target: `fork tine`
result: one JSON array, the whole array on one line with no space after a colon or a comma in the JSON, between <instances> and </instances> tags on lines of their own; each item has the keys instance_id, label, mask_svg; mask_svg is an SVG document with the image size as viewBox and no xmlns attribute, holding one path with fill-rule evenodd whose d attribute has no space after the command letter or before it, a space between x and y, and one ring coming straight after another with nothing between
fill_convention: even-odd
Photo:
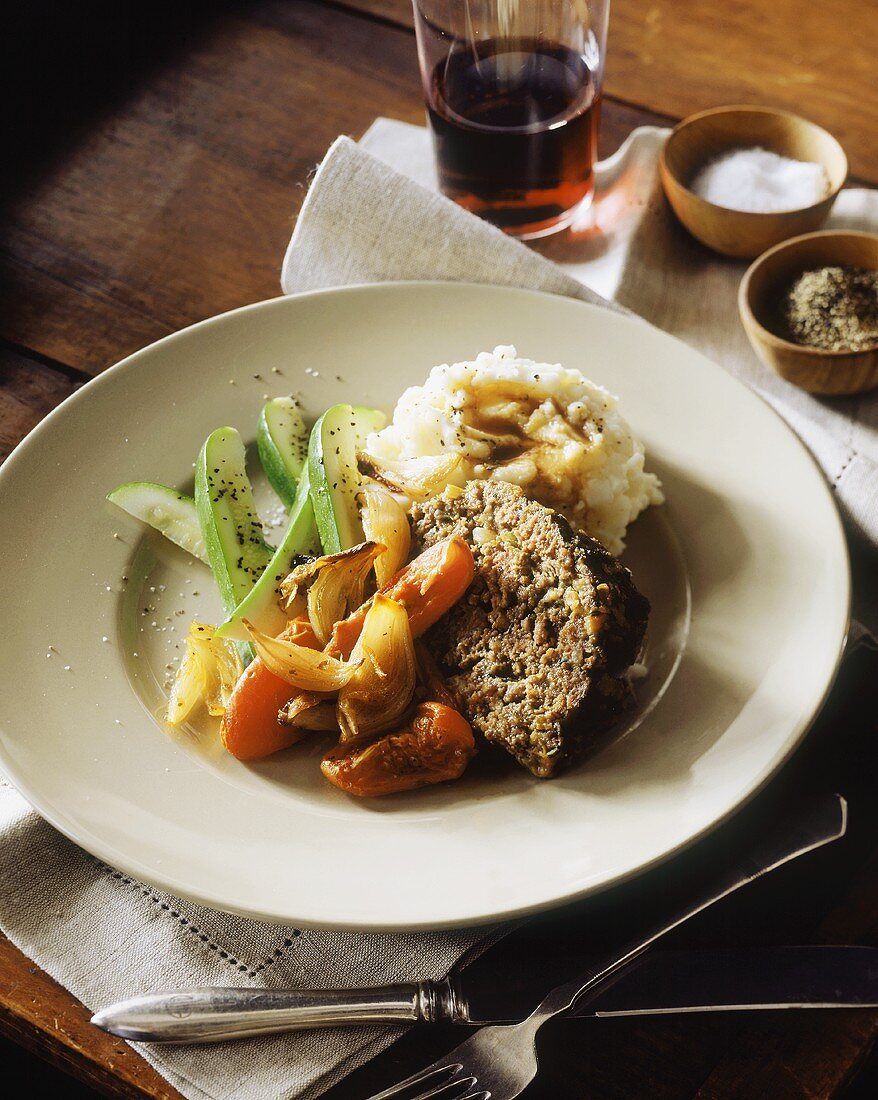
<instances>
[{"instance_id":1,"label":"fork tine","mask_svg":"<svg viewBox=\"0 0 878 1100\"><path fill-rule=\"evenodd\" d=\"M425 1095L431 1100L471 1100L470 1087L478 1085L477 1079L471 1075L465 1078L456 1078Z\"/></svg>"},{"instance_id":2,"label":"fork tine","mask_svg":"<svg viewBox=\"0 0 878 1100\"><path fill-rule=\"evenodd\" d=\"M452 1084L456 1085L464 1083L453 1081L463 1069L462 1063L453 1063L445 1065L433 1065L377 1094L369 1098L369 1100L430 1100L437 1096L437 1090ZM443 1093L443 1100L456 1096L463 1100L462 1093ZM476 1084L475 1078L468 1078L464 1092L468 1090L470 1084Z\"/></svg>"}]
</instances>

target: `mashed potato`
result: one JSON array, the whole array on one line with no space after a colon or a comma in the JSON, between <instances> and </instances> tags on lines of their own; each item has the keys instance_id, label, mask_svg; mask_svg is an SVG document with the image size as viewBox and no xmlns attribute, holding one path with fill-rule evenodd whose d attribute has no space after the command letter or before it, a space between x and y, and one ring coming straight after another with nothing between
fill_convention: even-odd
<instances>
[{"instance_id":1,"label":"mashed potato","mask_svg":"<svg viewBox=\"0 0 878 1100\"><path fill-rule=\"evenodd\" d=\"M390 426L369 436L365 449L378 463L457 454L461 460L448 479L459 486L472 479L497 479L521 485L530 496L565 515L572 524L600 540L612 554L622 553L627 526L646 508L663 500L658 478L644 470L645 452L618 411L617 399L575 370L518 358L514 346L500 346L472 361L434 367L423 386L409 387L399 399Z\"/></svg>"}]
</instances>

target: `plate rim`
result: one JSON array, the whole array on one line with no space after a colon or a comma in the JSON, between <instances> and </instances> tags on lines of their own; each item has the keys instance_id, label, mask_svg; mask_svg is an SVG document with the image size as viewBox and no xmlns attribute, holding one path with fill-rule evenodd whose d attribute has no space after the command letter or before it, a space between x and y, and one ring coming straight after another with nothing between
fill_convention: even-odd
<instances>
[{"instance_id":1,"label":"plate rim","mask_svg":"<svg viewBox=\"0 0 878 1100\"><path fill-rule=\"evenodd\" d=\"M704 353L634 313L561 294L511 285L466 281L414 279L347 284L283 294L233 308L194 322L135 350L88 380L34 426L9 454L0 467L0 495L9 470L16 466L22 453L45 431L50 431L56 416L112 375L132 369L140 357L225 318L280 307L287 301L334 296L353 296L378 289L396 288L486 290L531 298L560 299L602 314L608 313L623 323L641 323L700 357L713 374L728 380L762 403L788 437L792 439L812 471L834 518L832 533L840 554L837 565L845 594L830 674L812 710L797 719L782 750L769 760L740 797L696 831L670 848L621 872L580 889L533 903L463 918L446 920L414 920L401 925L391 920L356 922L304 919L262 908L252 909L227 902L207 891L189 888L172 875L160 875L139 865L138 860L119 855L113 847L89 836L86 842L44 803L6 753L0 740L0 773L44 820L78 847L105 864L162 891L207 908L272 925L302 924L311 929L373 933L435 931L480 926L528 917L607 891L676 858L744 809L774 778L801 744L819 714L837 678L846 649L851 620L852 584L850 552L839 509L824 473L804 441L761 393L749 386Z\"/></svg>"}]
</instances>

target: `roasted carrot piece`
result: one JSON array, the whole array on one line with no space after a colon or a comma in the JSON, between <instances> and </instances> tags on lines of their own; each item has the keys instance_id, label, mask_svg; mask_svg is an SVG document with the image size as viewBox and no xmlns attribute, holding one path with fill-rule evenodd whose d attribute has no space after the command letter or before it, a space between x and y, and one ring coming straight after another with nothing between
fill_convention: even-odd
<instances>
[{"instance_id":1,"label":"roasted carrot piece","mask_svg":"<svg viewBox=\"0 0 878 1100\"><path fill-rule=\"evenodd\" d=\"M288 684L275 675L257 658L248 667L240 678L231 696L222 721L222 737L224 746L232 755L241 760L258 759L290 746L300 740L306 731L279 724L278 711L289 699L291 689Z\"/></svg>"},{"instance_id":2,"label":"roasted carrot piece","mask_svg":"<svg viewBox=\"0 0 878 1100\"><path fill-rule=\"evenodd\" d=\"M222 738L225 748L240 761L258 759L290 746L302 738L307 731L280 724L277 713L288 701L294 690L284 681L269 670L257 657L248 667L237 682L222 720ZM291 621L281 636L298 644L318 649L319 643L306 616Z\"/></svg>"},{"instance_id":3,"label":"roasted carrot piece","mask_svg":"<svg viewBox=\"0 0 878 1100\"><path fill-rule=\"evenodd\" d=\"M442 703L432 701L420 704L408 726L364 746L353 744L339 745L323 758L320 770L331 783L350 794L360 797L373 797L395 793L459 778L475 753L475 743L470 725L458 711Z\"/></svg>"},{"instance_id":4,"label":"roasted carrot piece","mask_svg":"<svg viewBox=\"0 0 878 1100\"><path fill-rule=\"evenodd\" d=\"M430 547L403 568L380 589L382 593L403 606L407 611L413 637L419 637L456 603L470 585L475 574L475 565L471 549L461 537L453 537L441 541ZM336 624L326 651L347 660L360 634L369 606L368 601L346 619Z\"/></svg>"},{"instance_id":5,"label":"roasted carrot piece","mask_svg":"<svg viewBox=\"0 0 878 1100\"><path fill-rule=\"evenodd\" d=\"M287 684L268 670L258 658L253 661L237 684L223 719L222 730L224 746L241 760L257 759L290 746L302 738L306 731L278 723L278 712L294 693ZM408 613L413 636L420 636L457 601L472 581L475 569L472 553L463 539L456 537L439 542L426 550L396 574L380 591L403 605ZM347 660L361 632L370 603L368 602L336 626L325 651L333 656ZM320 648L307 617L293 619L281 636L302 645ZM314 696L315 704L322 697Z\"/></svg>"}]
</instances>

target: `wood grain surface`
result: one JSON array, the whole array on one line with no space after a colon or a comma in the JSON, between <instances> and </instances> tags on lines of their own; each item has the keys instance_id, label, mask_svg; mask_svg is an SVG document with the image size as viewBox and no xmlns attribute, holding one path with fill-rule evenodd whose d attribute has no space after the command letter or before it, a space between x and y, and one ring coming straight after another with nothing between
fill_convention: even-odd
<instances>
[{"instance_id":1,"label":"wood grain surface","mask_svg":"<svg viewBox=\"0 0 878 1100\"><path fill-rule=\"evenodd\" d=\"M53 409L76 390L84 381L74 373L61 371L7 347L0 347L0 461L6 458L15 445Z\"/></svg>"},{"instance_id":2,"label":"wood grain surface","mask_svg":"<svg viewBox=\"0 0 878 1100\"><path fill-rule=\"evenodd\" d=\"M339 132L359 136L379 114L422 124L424 115L411 33L306 0L294 4L259 4L251 21L228 15L217 19L193 41L185 56L163 65L110 116L96 121L76 148L65 150L62 162L49 162L16 202L8 219L3 257L7 287L0 310L0 337L91 375L157 338L202 318L277 294L280 262L311 172ZM602 149L612 152L636 124L667 120L609 102L603 114Z\"/></svg>"},{"instance_id":3,"label":"wood grain surface","mask_svg":"<svg viewBox=\"0 0 878 1100\"><path fill-rule=\"evenodd\" d=\"M852 175L878 184L878 88L875 77L875 41L878 36L878 8L868 0L827 0L822 4L803 3L799 0L741 0L727 5L701 0L611 0L605 87L610 97L679 119L704 108L732 104L755 104L784 108L807 117L832 132L848 152ZM341 0L343 6L369 12L401 26L413 26L412 0Z\"/></svg>"},{"instance_id":4,"label":"wood grain surface","mask_svg":"<svg viewBox=\"0 0 878 1100\"><path fill-rule=\"evenodd\" d=\"M72 1075L103 1094L132 1100L149 1097L159 1100L177 1100L181 1096L125 1042L98 1030L89 1023L90 1013L64 989L37 967L0 934L0 1031L9 1038L64 1072Z\"/></svg>"},{"instance_id":5,"label":"wood grain surface","mask_svg":"<svg viewBox=\"0 0 878 1100\"><path fill-rule=\"evenodd\" d=\"M278 293L279 264L312 169L338 133L361 134L379 113L420 123L423 119L408 0L313 0L175 5L162 0L147 6L119 0L98 23L78 19L74 10L40 1L19 9L28 75L10 87L18 155L4 177L4 231L0 249L0 459L52 409L92 376L141 346L197 319ZM615 0L600 150L606 156L637 124L666 124L693 110L733 100L788 106L825 125L843 142L855 173L878 183L878 117L868 25L876 10L855 0L833 0L821 6L746 0L723 6L690 0ZM564 1024L551 1029L543 1045L545 1072L527 1097L714 1100L839 1096L866 1057L878 1028L874 1014L817 1013L806 1016L608 1022L580 1039ZM870 788L874 728L850 699L876 707L874 672L853 668L847 690L786 782L809 774L857 789L867 809L843 857L780 884L759 909L765 927L749 928L753 910L735 910L701 933L710 942L788 938L875 942L878 935L874 795ZM0 936L0 1032L107 1096L169 1098L179 1096L131 1048L91 1027L85 1008ZM444 1039L415 1032L331 1093L335 1100L354 1100Z\"/></svg>"}]
</instances>

